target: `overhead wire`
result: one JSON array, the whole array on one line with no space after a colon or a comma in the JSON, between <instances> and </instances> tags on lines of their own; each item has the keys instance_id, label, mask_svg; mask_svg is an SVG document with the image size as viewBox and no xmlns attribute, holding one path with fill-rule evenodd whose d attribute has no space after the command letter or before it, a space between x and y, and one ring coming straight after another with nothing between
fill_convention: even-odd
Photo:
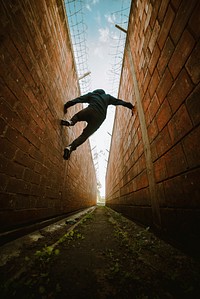
<instances>
[{"instance_id":1,"label":"overhead wire","mask_svg":"<svg viewBox=\"0 0 200 299\"><path fill-rule=\"evenodd\" d=\"M119 84L121 72L122 62L123 61L124 49L126 39L126 35L122 32L118 30L119 31L116 30L114 38L111 34L110 39L111 43L110 50L111 51L109 54L111 57L111 67L109 72L108 73L108 79L110 83L111 87L110 93L114 94L116 97L118 94ZM114 12L110 15L116 16L113 18L116 20L118 25L123 25L123 29L127 29L128 25L128 21L130 8L130 5L127 6L127 0L122 0L121 7L121 9ZM132 2L130 1L129 5Z\"/></svg>"},{"instance_id":2,"label":"overhead wire","mask_svg":"<svg viewBox=\"0 0 200 299\"><path fill-rule=\"evenodd\" d=\"M84 17L84 4L82 0L65 0L64 2L68 19L70 30L73 48L74 52L75 60L77 68L78 76L82 78L84 74L88 72L88 48L86 44L87 42L87 25L85 24ZM91 81L90 74L79 81L81 91L81 95L88 92L90 88Z\"/></svg>"}]
</instances>

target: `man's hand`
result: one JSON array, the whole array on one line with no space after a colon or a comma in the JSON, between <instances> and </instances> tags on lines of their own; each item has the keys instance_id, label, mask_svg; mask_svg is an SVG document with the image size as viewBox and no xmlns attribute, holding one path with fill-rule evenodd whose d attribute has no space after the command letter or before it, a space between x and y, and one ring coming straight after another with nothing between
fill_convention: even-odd
<instances>
[{"instance_id":1,"label":"man's hand","mask_svg":"<svg viewBox=\"0 0 200 299\"><path fill-rule=\"evenodd\" d=\"M68 113L67 112L68 106L67 108L67 104L68 103L64 104L64 114Z\"/></svg>"},{"instance_id":2,"label":"man's hand","mask_svg":"<svg viewBox=\"0 0 200 299\"><path fill-rule=\"evenodd\" d=\"M135 112L136 109L134 105L132 109L131 108L132 116L133 116Z\"/></svg>"},{"instance_id":3,"label":"man's hand","mask_svg":"<svg viewBox=\"0 0 200 299\"><path fill-rule=\"evenodd\" d=\"M64 114L68 113L67 112L67 108L64 107Z\"/></svg>"}]
</instances>

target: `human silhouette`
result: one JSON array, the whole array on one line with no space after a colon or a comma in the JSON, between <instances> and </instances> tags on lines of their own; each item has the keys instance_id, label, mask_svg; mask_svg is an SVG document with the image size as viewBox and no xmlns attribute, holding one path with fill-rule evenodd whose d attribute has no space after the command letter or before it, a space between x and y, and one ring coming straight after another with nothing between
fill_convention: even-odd
<instances>
[{"instance_id":1,"label":"human silhouette","mask_svg":"<svg viewBox=\"0 0 200 299\"><path fill-rule=\"evenodd\" d=\"M77 113L69 120L61 120L61 126L74 126L78 122L83 121L87 121L87 126L83 130L82 134L77 138L69 145L64 149L63 159L68 160L72 151L76 150L76 148L82 144L99 128L106 118L107 111L108 105L116 105L114 106L120 105L128 108L132 111L132 115L133 115L135 107L129 102L124 101L116 98L110 95L105 93L104 89L98 89L81 96L74 99L64 104L64 113L67 113L67 109L72 106L79 103L88 103L88 106Z\"/></svg>"}]
</instances>

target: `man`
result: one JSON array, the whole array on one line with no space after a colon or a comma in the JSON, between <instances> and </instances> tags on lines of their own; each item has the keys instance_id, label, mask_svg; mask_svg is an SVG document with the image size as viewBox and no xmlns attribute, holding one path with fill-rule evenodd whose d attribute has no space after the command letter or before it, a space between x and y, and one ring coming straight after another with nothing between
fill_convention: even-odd
<instances>
[{"instance_id":1,"label":"man","mask_svg":"<svg viewBox=\"0 0 200 299\"><path fill-rule=\"evenodd\" d=\"M132 116L135 108L131 103L120 100L108 94L105 94L105 90L99 89L89 93L67 102L64 106L64 113L67 113L67 109L72 106L78 103L87 103L89 104L87 108L85 108L77 113L69 120L61 120L61 125L66 126L74 126L77 122L82 121L86 121L88 124L84 129L81 135L76 139L68 146L64 150L63 159L68 160L72 151L76 150L76 148L86 141L102 124L106 117L108 105L121 105L128 108L132 110Z\"/></svg>"}]
</instances>

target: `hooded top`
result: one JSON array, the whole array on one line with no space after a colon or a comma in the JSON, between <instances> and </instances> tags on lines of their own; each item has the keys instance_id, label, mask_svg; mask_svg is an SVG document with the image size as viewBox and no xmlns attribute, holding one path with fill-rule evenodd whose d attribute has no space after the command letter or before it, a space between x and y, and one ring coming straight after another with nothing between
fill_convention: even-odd
<instances>
[{"instance_id":1,"label":"hooded top","mask_svg":"<svg viewBox=\"0 0 200 299\"><path fill-rule=\"evenodd\" d=\"M91 92L90 92L73 100L69 101L65 104L65 108L68 108L78 103L88 103L90 108L94 109L96 112L104 118L106 118L107 110L108 106L111 105L116 105L114 106L120 105L124 106L130 109L134 106L130 103L116 98L110 95L105 93L106 92L102 89L98 89Z\"/></svg>"}]
</instances>

